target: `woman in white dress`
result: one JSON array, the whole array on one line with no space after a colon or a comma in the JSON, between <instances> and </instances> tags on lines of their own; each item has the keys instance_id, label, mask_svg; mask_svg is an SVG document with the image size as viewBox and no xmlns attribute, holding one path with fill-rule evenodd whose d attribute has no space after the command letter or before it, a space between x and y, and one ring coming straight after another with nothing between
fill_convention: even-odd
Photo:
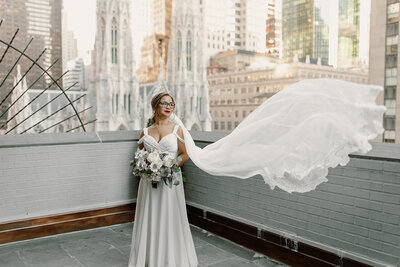
<instances>
[{"instance_id":1,"label":"woman in white dress","mask_svg":"<svg viewBox=\"0 0 400 267\"><path fill-rule=\"evenodd\" d=\"M187 216L181 172L178 178L180 182L177 186L169 187L160 181L155 188L150 181L141 179L139 183L135 216L133 229L131 250L129 263L129 267L194 267L198 265L198 262ZM151 152L156 150L160 152L168 152L182 159L177 163L179 168L189 159L185 146L183 138L182 128L168 119L173 112L175 105L173 98L167 93L160 93L153 97L151 103L154 114L151 120L151 125L142 131L140 137L138 144L140 149L144 147L147 151Z\"/></svg>"}]
</instances>

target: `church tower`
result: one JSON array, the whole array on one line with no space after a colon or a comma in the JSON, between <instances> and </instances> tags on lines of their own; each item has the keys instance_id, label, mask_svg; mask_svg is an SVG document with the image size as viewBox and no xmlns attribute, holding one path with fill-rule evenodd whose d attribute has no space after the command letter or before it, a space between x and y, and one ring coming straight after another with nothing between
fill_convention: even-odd
<instances>
[{"instance_id":1,"label":"church tower","mask_svg":"<svg viewBox=\"0 0 400 267\"><path fill-rule=\"evenodd\" d=\"M97 26L94 49L92 57L92 68L93 72L90 84L90 99L96 109L95 112L95 131L120 130L131 130L141 128L140 121L140 111L138 96L139 89L136 75L131 28L132 12L131 0L97 0L97 7L96 11L97 21Z\"/></svg>"},{"instance_id":2,"label":"church tower","mask_svg":"<svg viewBox=\"0 0 400 267\"><path fill-rule=\"evenodd\" d=\"M171 39L168 51L167 75L169 87L177 103L176 110L177 115L181 118L187 129L209 131L211 130L211 117L209 111L208 82L206 76L206 69L204 55L203 31L202 14L200 5L198 0L184 0L180 1L173 1L172 15Z\"/></svg>"}]
</instances>

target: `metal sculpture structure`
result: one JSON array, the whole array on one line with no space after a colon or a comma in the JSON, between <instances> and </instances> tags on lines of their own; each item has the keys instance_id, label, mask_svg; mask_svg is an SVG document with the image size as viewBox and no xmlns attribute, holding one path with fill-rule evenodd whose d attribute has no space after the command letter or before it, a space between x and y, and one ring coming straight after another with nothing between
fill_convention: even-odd
<instances>
[{"instance_id":1,"label":"metal sculpture structure","mask_svg":"<svg viewBox=\"0 0 400 267\"><path fill-rule=\"evenodd\" d=\"M51 82L36 96L21 108L14 114L8 114L8 119L4 122L0 122L0 133L3 129L4 134L8 134L48 105L58 98L63 96L66 101L66 104L49 115L26 128L19 133L22 134L39 125L61 111L69 107L72 107L73 115L66 118L51 125L37 132L42 133L74 117L79 121L79 126L67 130L64 132L69 132L81 128L81 130L86 131L85 125L95 122L96 119L84 123L79 115L93 107L93 105L78 112L76 108L73 104L80 99L87 95L83 94L72 101L66 93L66 92L77 84L76 82L64 90L58 83L68 71L64 72L61 76L56 79L51 76L50 69L57 63L58 59L51 63L47 68L43 68L38 61L46 51L46 47L35 60L26 53L26 52L33 40L33 38L30 39L23 50L17 48L12 44L17 36L19 29L17 29L9 42L0 39L0 45L4 45L5 49L0 58L0 69L2 62L7 55L8 52L12 50L18 53L18 56L14 63L0 83L0 90L5 90L1 88L5 83L5 82L22 58L26 58L31 64L27 70L23 74L14 84L10 91L0 100L0 108L8 104L6 101L17 87L31 70L35 67L40 69L41 73L23 92L16 100L9 104L3 112L0 111L0 119L2 119L19 100L43 77L48 78ZM54 85L61 91L61 92L46 103L41 106L35 111L27 117L13 126L6 125L38 98ZM3 21L4 20L0 20L0 31Z\"/></svg>"}]
</instances>

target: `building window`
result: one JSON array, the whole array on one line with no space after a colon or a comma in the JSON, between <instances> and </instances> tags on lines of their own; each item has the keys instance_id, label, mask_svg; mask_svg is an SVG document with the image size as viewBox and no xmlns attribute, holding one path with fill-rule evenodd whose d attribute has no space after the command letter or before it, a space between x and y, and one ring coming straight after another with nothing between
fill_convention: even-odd
<instances>
[{"instance_id":1,"label":"building window","mask_svg":"<svg viewBox=\"0 0 400 267\"><path fill-rule=\"evenodd\" d=\"M385 80L386 78L385 85L388 86L393 86L397 85L397 68L387 68L385 72Z\"/></svg>"},{"instance_id":2,"label":"building window","mask_svg":"<svg viewBox=\"0 0 400 267\"><path fill-rule=\"evenodd\" d=\"M387 86L389 87L385 87L384 96L385 99L395 99L396 97L396 86Z\"/></svg>"},{"instance_id":3,"label":"building window","mask_svg":"<svg viewBox=\"0 0 400 267\"><path fill-rule=\"evenodd\" d=\"M384 134L384 142L390 143L394 143L395 141L395 131L385 131Z\"/></svg>"},{"instance_id":4,"label":"building window","mask_svg":"<svg viewBox=\"0 0 400 267\"><path fill-rule=\"evenodd\" d=\"M233 122L229 121L228 120L227 125L228 130L232 130L232 123Z\"/></svg>"},{"instance_id":5,"label":"building window","mask_svg":"<svg viewBox=\"0 0 400 267\"><path fill-rule=\"evenodd\" d=\"M118 101L119 95L117 92L116 97L116 105L115 103L116 109L116 113L118 113Z\"/></svg>"},{"instance_id":6,"label":"building window","mask_svg":"<svg viewBox=\"0 0 400 267\"><path fill-rule=\"evenodd\" d=\"M237 121L235 121L235 129L239 124L239 122Z\"/></svg>"},{"instance_id":7,"label":"building window","mask_svg":"<svg viewBox=\"0 0 400 267\"><path fill-rule=\"evenodd\" d=\"M117 57L118 59L117 46L117 24L115 18L114 18L112 23L111 30L111 50L112 64L117 64L118 62Z\"/></svg>"},{"instance_id":8,"label":"building window","mask_svg":"<svg viewBox=\"0 0 400 267\"><path fill-rule=\"evenodd\" d=\"M131 114L131 96L129 93L128 98L128 113Z\"/></svg>"},{"instance_id":9,"label":"building window","mask_svg":"<svg viewBox=\"0 0 400 267\"><path fill-rule=\"evenodd\" d=\"M223 120L220 124L221 128L221 130L225 130L225 123Z\"/></svg>"},{"instance_id":10,"label":"building window","mask_svg":"<svg viewBox=\"0 0 400 267\"><path fill-rule=\"evenodd\" d=\"M393 67L397 67L397 54L393 55L386 55L385 59L386 63L386 67L393 68Z\"/></svg>"},{"instance_id":11,"label":"building window","mask_svg":"<svg viewBox=\"0 0 400 267\"><path fill-rule=\"evenodd\" d=\"M191 71L192 62L191 45L192 44L191 40L191 36L190 32L188 32L186 44L186 60L187 70L190 71Z\"/></svg>"},{"instance_id":12,"label":"building window","mask_svg":"<svg viewBox=\"0 0 400 267\"><path fill-rule=\"evenodd\" d=\"M384 118L384 129L387 130L395 130L395 117L393 116L388 116Z\"/></svg>"},{"instance_id":13,"label":"building window","mask_svg":"<svg viewBox=\"0 0 400 267\"><path fill-rule=\"evenodd\" d=\"M182 33L178 32L178 49L177 54L178 52L177 61L177 68L180 69L181 54L182 48L182 39L181 34Z\"/></svg>"},{"instance_id":14,"label":"building window","mask_svg":"<svg viewBox=\"0 0 400 267\"><path fill-rule=\"evenodd\" d=\"M395 3L387 6L387 18L388 22L393 22L398 21L399 17L399 3Z\"/></svg>"},{"instance_id":15,"label":"building window","mask_svg":"<svg viewBox=\"0 0 400 267\"><path fill-rule=\"evenodd\" d=\"M239 111L237 109L235 112L235 118L238 118L239 116Z\"/></svg>"},{"instance_id":16,"label":"building window","mask_svg":"<svg viewBox=\"0 0 400 267\"><path fill-rule=\"evenodd\" d=\"M221 117L223 118L225 114L224 115L224 111L221 111Z\"/></svg>"},{"instance_id":17,"label":"building window","mask_svg":"<svg viewBox=\"0 0 400 267\"><path fill-rule=\"evenodd\" d=\"M217 130L218 130L218 123L216 120L214 123L214 129Z\"/></svg>"},{"instance_id":18,"label":"building window","mask_svg":"<svg viewBox=\"0 0 400 267\"><path fill-rule=\"evenodd\" d=\"M201 97L197 98L199 99L199 111L201 115L202 113L202 98Z\"/></svg>"},{"instance_id":19,"label":"building window","mask_svg":"<svg viewBox=\"0 0 400 267\"><path fill-rule=\"evenodd\" d=\"M246 116L246 111L244 109L242 112L242 117L245 118Z\"/></svg>"},{"instance_id":20,"label":"building window","mask_svg":"<svg viewBox=\"0 0 400 267\"><path fill-rule=\"evenodd\" d=\"M384 102L384 104L387 109L385 113L385 115L393 116L395 115L396 101L397 100L391 99L386 99Z\"/></svg>"},{"instance_id":21,"label":"building window","mask_svg":"<svg viewBox=\"0 0 400 267\"><path fill-rule=\"evenodd\" d=\"M115 113L115 96L116 95L112 94L112 113Z\"/></svg>"},{"instance_id":22,"label":"building window","mask_svg":"<svg viewBox=\"0 0 400 267\"><path fill-rule=\"evenodd\" d=\"M124 33L123 37L124 41L124 48L123 46L124 56L123 54L124 62L125 66L129 66L130 59L130 55L129 50L130 49L128 37L128 26L126 22L124 24Z\"/></svg>"},{"instance_id":23,"label":"building window","mask_svg":"<svg viewBox=\"0 0 400 267\"><path fill-rule=\"evenodd\" d=\"M104 18L102 18L101 21L101 33L102 47L104 47L105 35L105 25Z\"/></svg>"},{"instance_id":24,"label":"building window","mask_svg":"<svg viewBox=\"0 0 400 267\"><path fill-rule=\"evenodd\" d=\"M394 36L386 37L386 54L388 55L397 54L398 48L397 50L398 42L398 35L396 35Z\"/></svg>"},{"instance_id":25,"label":"building window","mask_svg":"<svg viewBox=\"0 0 400 267\"><path fill-rule=\"evenodd\" d=\"M396 23L390 23L386 25L386 36L397 35L399 30L398 25L399 27L399 22L394 22Z\"/></svg>"}]
</instances>

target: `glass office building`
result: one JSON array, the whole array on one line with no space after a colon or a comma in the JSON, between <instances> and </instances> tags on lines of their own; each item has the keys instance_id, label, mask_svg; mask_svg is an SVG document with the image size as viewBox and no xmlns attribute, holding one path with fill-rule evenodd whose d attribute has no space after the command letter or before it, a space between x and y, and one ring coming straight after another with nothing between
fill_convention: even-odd
<instances>
[{"instance_id":1,"label":"glass office building","mask_svg":"<svg viewBox=\"0 0 400 267\"><path fill-rule=\"evenodd\" d=\"M37 62L46 70L58 58L58 62L48 71L56 80L62 75L62 18L61 14L62 6L62 0L0 0L0 20L3 20L0 30L0 39L5 41L10 42L16 30L19 29L12 45L22 51L33 36L34 39L25 53L35 60L46 47L46 51ZM13 68L13 70L5 81L0 91L0 101L3 100L14 84L14 79L17 75L17 66L13 67L21 53L9 48L3 60L0 64L0 83L6 77L8 72ZM26 76L27 85L29 86L44 72L39 68L34 66ZM31 87L35 89L44 89L52 83L48 76L44 75ZM23 56L18 63L20 65L22 74L30 68L32 62ZM10 102L8 97L0 108L1 115ZM6 45L0 44L0 56L6 51ZM8 116L3 116L0 120L1 123ZM62 80L57 82L62 86Z\"/></svg>"},{"instance_id":2,"label":"glass office building","mask_svg":"<svg viewBox=\"0 0 400 267\"><path fill-rule=\"evenodd\" d=\"M321 63L327 65L329 60L329 4L320 0L283 0L282 7L282 24L283 58L290 61L296 54L300 61L305 61L306 57L309 56L311 62L321 59Z\"/></svg>"},{"instance_id":3,"label":"glass office building","mask_svg":"<svg viewBox=\"0 0 400 267\"><path fill-rule=\"evenodd\" d=\"M349 66L352 58L358 58L360 55L360 49L359 45L360 35L360 0L339 0L339 9L338 42L338 66Z\"/></svg>"}]
</instances>

